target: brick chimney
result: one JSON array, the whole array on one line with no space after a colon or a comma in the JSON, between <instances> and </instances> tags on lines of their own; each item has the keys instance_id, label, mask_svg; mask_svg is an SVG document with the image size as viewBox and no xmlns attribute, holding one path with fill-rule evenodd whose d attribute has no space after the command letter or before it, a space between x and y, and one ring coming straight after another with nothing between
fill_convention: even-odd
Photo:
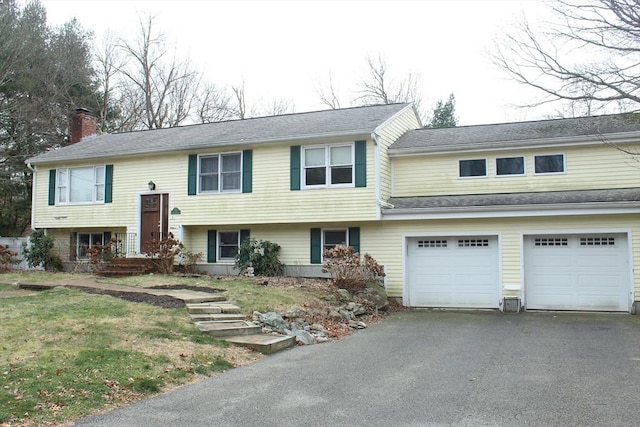
<instances>
[{"instance_id":1,"label":"brick chimney","mask_svg":"<svg viewBox=\"0 0 640 427\"><path fill-rule=\"evenodd\" d=\"M85 137L96 134L97 126L97 118L90 114L89 110L82 108L77 108L71 118L70 144L74 144L80 141Z\"/></svg>"}]
</instances>

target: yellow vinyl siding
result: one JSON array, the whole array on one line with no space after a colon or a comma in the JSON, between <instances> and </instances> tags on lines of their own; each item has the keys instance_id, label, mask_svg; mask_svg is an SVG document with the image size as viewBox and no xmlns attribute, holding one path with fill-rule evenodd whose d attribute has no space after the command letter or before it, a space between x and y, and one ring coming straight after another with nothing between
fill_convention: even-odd
<instances>
[{"instance_id":1,"label":"yellow vinyl siding","mask_svg":"<svg viewBox=\"0 0 640 427\"><path fill-rule=\"evenodd\" d=\"M396 118L380 130L380 139L378 148L380 157L380 195L383 201L391 196L392 186L392 173L391 160L389 159L387 151L389 146L405 133L409 130L419 128L420 124L419 120L413 108L407 108L400 113Z\"/></svg>"},{"instance_id":2,"label":"yellow vinyl siding","mask_svg":"<svg viewBox=\"0 0 640 427\"><path fill-rule=\"evenodd\" d=\"M521 247L523 234L539 233L548 234L576 233L620 232L631 231L635 290L636 299L640 299L640 214L630 215L607 215L523 218L477 219L459 220L433 220L385 221L383 225L373 228L361 227L361 248L363 252L368 252L376 258L378 262L387 266L387 283L389 296L402 297L404 276L402 258L404 241L402 236L457 235L469 234L474 235L481 234L500 235L501 255L502 285L517 284L522 286L522 270Z\"/></svg>"},{"instance_id":3,"label":"yellow vinyl siding","mask_svg":"<svg viewBox=\"0 0 640 427\"><path fill-rule=\"evenodd\" d=\"M512 150L508 151L481 153L469 153L423 156L393 158L394 180L394 197L499 193L555 191L637 187L640 183L640 165L631 156L613 147L603 144L599 146L567 147L550 148L522 151ZM534 155L565 154L565 173L537 175L534 172ZM526 176L496 176L496 158L521 156L525 156ZM487 177L458 178L458 160L487 158ZM632 150L640 150L639 145L627 147Z\"/></svg>"}]
</instances>

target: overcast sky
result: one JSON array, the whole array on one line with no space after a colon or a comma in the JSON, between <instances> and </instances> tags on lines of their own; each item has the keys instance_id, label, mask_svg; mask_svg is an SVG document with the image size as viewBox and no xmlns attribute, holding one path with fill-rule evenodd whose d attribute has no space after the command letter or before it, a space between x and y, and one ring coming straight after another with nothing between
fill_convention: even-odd
<instances>
[{"instance_id":1,"label":"overcast sky","mask_svg":"<svg viewBox=\"0 0 640 427\"><path fill-rule=\"evenodd\" d=\"M386 59L390 76L400 76L409 72L420 75L423 86L423 101L428 110L440 99L446 99L451 92L455 93L457 114L461 125L539 119L543 113L513 108L513 104L522 104L535 94L513 82L490 63L486 53L496 36L505 31L523 14L530 20L536 20L545 9L540 1L461 1L375 1L308 1L207 1L41 0L47 9L49 22L56 26L76 17L84 28L93 30L98 41L107 30L122 37L132 37L138 27L138 14L156 16L157 25L177 47L181 55L189 56L195 65L204 71L206 79L220 85L239 85L244 78L248 105L277 98L292 99L296 112L325 109L314 90L314 82L326 81L330 73L341 96L342 106L346 107L366 69L365 57L381 55Z\"/></svg>"}]
</instances>

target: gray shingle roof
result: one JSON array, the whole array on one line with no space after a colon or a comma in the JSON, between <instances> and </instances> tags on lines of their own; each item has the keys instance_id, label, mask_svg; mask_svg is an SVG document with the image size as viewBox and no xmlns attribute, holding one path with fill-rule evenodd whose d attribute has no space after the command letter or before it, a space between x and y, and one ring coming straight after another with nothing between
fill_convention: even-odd
<instances>
[{"instance_id":1,"label":"gray shingle roof","mask_svg":"<svg viewBox=\"0 0 640 427\"><path fill-rule=\"evenodd\" d=\"M187 150L195 150L212 147L256 144L274 141L282 141L353 135L368 135L380 125L403 109L410 108L410 104L383 105L319 111L230 121L142 131L110 134L87 138L76 144L68 146L33 157L27 161L34 164L40 163L136 155Z\"/></svg>"},{"instance_id":2,"label":"gray shingle roof","mask_svg":"<svg viewBox=\"0 0 640 427\"><path fill-rule=\"evenodd\" d=\"M489 147L493 145L514 147L520 145L525 145L535 142L552 142L567 138L586 137L596 137L605 134L614 134L626 132L640 132L640 113L629 113L615 115L536 121L480 125L433 129L421 129L408 131L394 143L390 146L389 153L394 154L417 151L432 152L481 148Z\"/></svg>"},{"instance_id":3,"label":"gray shingle roof","mask_svg":"<svg viewBox=\"0 0 640 427\"><path fill-rule=\"evenodd\" d=\"M385 213L391 213L395 210L447 211L461 209L473 210L473 208L481 208L492 207L496 208L519 207L532 207L544 205L556 205L564 207L581 204L594 204L628 202L640 208L640 188L627 188L623 189L583 190L544 192L510 193L471 195L437 196L391 198L387 201L395 207L385 209Z\"/></svg>"}]
</instances>

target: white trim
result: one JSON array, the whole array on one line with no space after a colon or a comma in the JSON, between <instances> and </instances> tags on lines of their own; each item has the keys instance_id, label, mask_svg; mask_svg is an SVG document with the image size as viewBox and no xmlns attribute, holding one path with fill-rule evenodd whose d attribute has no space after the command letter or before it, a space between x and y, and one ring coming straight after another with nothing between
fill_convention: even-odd
<instances>
[{"instance_id":1,"label":"white trim","mask_svg":"<svg viewBox=\"0 0 640 427\"><path fill-rule=\"evenodd\" d=\"M606 207L601 204L591 203L571 208L559 208L555 205L536 205L536 209L531 210L532 206L517 206L510 208L489 206L481 208L477 207L464 207L433 210L421 209L397 209L383 211L383 220L414 220L437 219L499 218L522 217L569 216L588 215L629 214L640 213L640 207L637 202L621 202L612 206L611 202Z\"/></svg>"},{"instance_id":2,"label":"white trim","mask_svg":"<svg viewBox=\"0 0 640 427\"><path fill-rule=\"evenodd\" d=\"M488 165L488 157L480 157L478 158L466 158L458 159L457 162L458 175L458 179L469 179L488 178L489 174ZM461 161L478 161L480 160L484 160L485 166L485 175L476 175L462 176L460 172L461 172Z\"/></svg>"},{"instance_id":3,"label":"white trim","mask_svg":"<svg viewBox=\"0 0 640 427\"><path fill-rule=\"evenodd\" d=\"M514 155L510 156L497 156L493 157L495 169L495 177L498 178L519 177L523 177L527 175L527 155ZM503 159L513 159L516 158L523 158L523 173L517 174L498 174L498 160Z\"/></svg>"},{"instance_id":4,"label":"white trim","mask_svg":"<svg viewBox=\"0 0 640 427\"><path fill-rule=\"evenodd\" d=\"M243 151L231 151L227 152L214 153L202 154L197 154L196 181L196 195L211 195L226 194L230 193L235 194L242 192L243 184L243 178L244 172L243 167L244 159L244 155ZM240 177L239 182L239 188L231 190L222 190L222 156L229 155L235 155L240 154L240 168L239 173ZM218 190L201 191L201 158L208 158L218 157L218 170L217 174L218 180Z\"/></svg>"},{"instance_id":5,"label":"white trim","mask_svg":"<svg viewBox=\"0 0 640 427\"><path fill-rule=\"evenodd\" d=\"M561 175L567 173L566 154L564 153L557 153L553 154L533 154L533 176L554 175ZM562 162L563 170L558 172L536 172L536 158L541 157L546 157L559 156L562 155Z\"/></svg>"},{"instance_id":6,"label":"white trim","mask_svg":"<svg viewBox=\"0 0 640 427\"><path fill-rule=\"evenodd\" d=\"M301 146L300 167L301 174L300 181L300 189L302 190L326 188L355 188L355 141L342 143ZM351 150L351 183L331 184L331 148L349 147ZM325 152L325 184L315 185L306 185L305 162L305 151L311 149L320 149L321 147Z\"/></svg>"}]
</instances>

